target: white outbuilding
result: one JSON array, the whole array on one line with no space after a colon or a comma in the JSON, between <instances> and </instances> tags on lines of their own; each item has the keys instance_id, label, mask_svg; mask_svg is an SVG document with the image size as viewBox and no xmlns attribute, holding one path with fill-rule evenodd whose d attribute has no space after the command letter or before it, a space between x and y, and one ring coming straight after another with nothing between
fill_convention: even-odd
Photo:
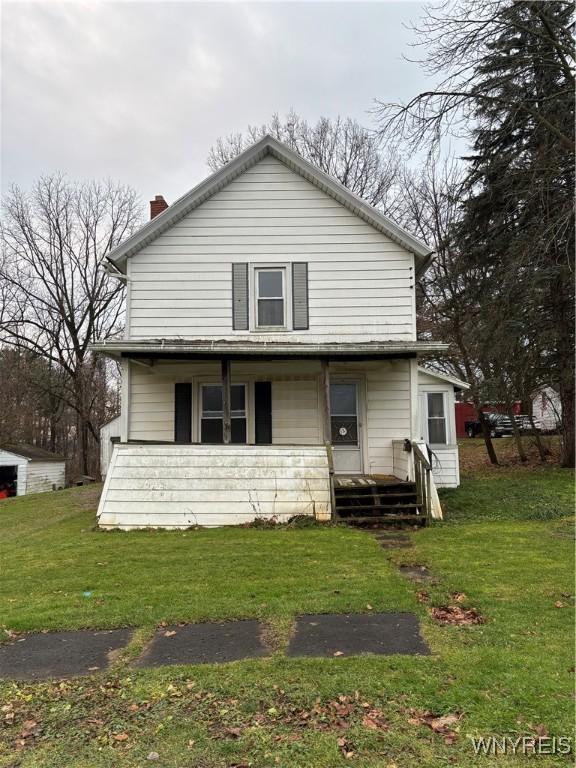
<instances>
[{"instance_id":1,"label":"white outbuilding","mask_svg":"<svg viewBox=\"0 0 576 768\"><path fill-rule=\"evenodd\" d=\"M560 429L562 422L562 408L560 398L558 392L550 386L544 386L532 394L532 415L534 420L542 432L554 432Z\"/></svg>"},{"instance_id":2,"label":"white outbuilding","mask_svg":"<svg viewBox=\"0 0 576 768\"><path fill-rule=\"evenodd\" d=\"M7 492L9 496L18 496L60 489L65 486L65 461L63 457L36 446L25 444L0 445L0 491Z\"/></svg>"}]
</instances>

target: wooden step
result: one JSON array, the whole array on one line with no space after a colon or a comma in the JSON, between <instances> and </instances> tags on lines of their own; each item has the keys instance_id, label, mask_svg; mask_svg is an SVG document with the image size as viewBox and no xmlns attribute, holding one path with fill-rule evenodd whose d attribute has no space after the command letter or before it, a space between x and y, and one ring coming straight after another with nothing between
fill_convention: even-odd
<instances>
[{"instance_id":1,"label":"wooden step","mask_svg":"<svg viewBox=\"0 0 576 768\"><path fill-rule=\"evenodd\" d=\"M420 509L420 504L412 504L409 502L405 504L402 503L398 504L351 504L349 505L336 503L336 509L344 509L352 512L357 509Z\"/></svg>"},{"instance_id":2,"label":"wooden step","mask_svg":"<svg viewBox=\"0 0 576 768\"><path fill-rule=\"evenodd\" d=\"M354 494L340 493L336 492L336 499L368 499L374 497L397 498L416 497L418 492L414 491L408 491L401 493L389 493L378 491L362 494Z\"/></svg>"},{"instance_id":3,"label":"wooden step","mask_svg":"<svg viewBox=\"0 0 576 768\"><path fill-rule=\"evenodd\" d=\"M406 514L408 515L396 514L397 515L373 516L368 516L349 518L342 518L336 515L336 520L340 522L353 523L380 523L384 524L396 521L411 522L417 524L426 524L426 516Z\"/></svg>"}]
</instances>

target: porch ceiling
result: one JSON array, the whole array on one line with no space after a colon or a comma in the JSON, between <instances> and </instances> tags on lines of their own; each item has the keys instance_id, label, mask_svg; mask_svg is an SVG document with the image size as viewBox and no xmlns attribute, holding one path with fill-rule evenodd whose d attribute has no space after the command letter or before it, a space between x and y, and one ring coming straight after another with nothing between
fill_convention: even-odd
<instances>
[{"instance_id":1,"label":"porch ceiling","mask_svg":"<svg viewBox=\"0 0 576 768\"><path fill-rule=\"evenodd\" d=\"M419 354L446 351L449 347L445 343L421 341L402 342L398 341L342 342L326 342L322 343L213 340L146 339L137 341L121 340L98 342L91 345L91 350L113 357L138 357L150 359L195 359L215 357L240 358L245 359L258 358L344 358L357 359L407 357L413 357Z\"/></svg>"}]
</instances>

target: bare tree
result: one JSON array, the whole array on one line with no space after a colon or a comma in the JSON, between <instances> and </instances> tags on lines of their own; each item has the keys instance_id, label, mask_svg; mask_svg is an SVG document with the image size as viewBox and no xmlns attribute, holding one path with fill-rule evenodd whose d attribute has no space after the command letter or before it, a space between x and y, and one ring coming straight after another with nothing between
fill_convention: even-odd
<instances>
[{"instance_id":1,"label":"bare tree","mask_svg":"<svg viewBox=\"0 0 576 768\"><path fill-rule=\"evenodd\" d=\"M393 215L397 197L395 188L402 165L398 154L390 142L385 149L379 138L372 132L359 125L355 120L338 117L333 120L322 117L313 125L291 111L283 120L276 113L269 123L258 127L250 125L245 133L238 133L219 139L211 149L208 158L208 165L214 171L229 162L241 152L268 133L287 145L301 156L337 180L368 203L380 209L389 215Z\"/></svg>"},{"instance_id":2,"label":"bare tree","mask_svg":"<svg viewBox=\"0 0 576 768\"><path fill-rule=\"evenodd\" d=\"M573 2L512 2L508 0L447 0L427 7L420 22L412 27L416 37L415 47L424 49L425 53L418 61L428 76L440 78L432 89L421 92L405 103L390 103L377 100L374 112L379 122L382 136L396 139L398 132L415 147L425 143L435 147L446 134L468 138L479 105L484 109L506 109L513 113L522 113L552 133L570 152L574 150L573 136L560 113L556 117L545 108L545 102L553 102L564 96L570 97L574 90L574 43L571 32L573 22ZM564 80L560 90L536 95L516 86L532 77L533 58L524 52L517 56L514 69L501 68L497 76L487 80L479 77L481 62L491 56L494 40L504 29L511 29L519 37L527 35L549 42L549 59L544 62L547 67L560 69ZM561 24L554 16L551 6L560 6ZM529 8L529 14L516 13L513 6Z\"/></svg>"},{"instance_id":3,"label":"bare tree","mask_svg":"<svg viewBox=\"0 0 576 768\"><path fill-rule=\"evenodd\" d=\"M140 208L137 196L132 189L107 182L69 183L61 174L41 178L29 195L17 187L12 188L3 203L4 216L1 230L2 256L0 263L0 282L3 292L4 307L0 312L0 343L30 352L64 375L58 377L58 395L76 414L77 465L82 473L89 473L88 452L89 440L99 441L97 407L102 391L102 380L106 378L105 364L90 353L89 343L115 335L122 327L124 306L124 286L100 268L100 262L112 248L134 231L140 220Z\"/></svg>"}]
</instances>

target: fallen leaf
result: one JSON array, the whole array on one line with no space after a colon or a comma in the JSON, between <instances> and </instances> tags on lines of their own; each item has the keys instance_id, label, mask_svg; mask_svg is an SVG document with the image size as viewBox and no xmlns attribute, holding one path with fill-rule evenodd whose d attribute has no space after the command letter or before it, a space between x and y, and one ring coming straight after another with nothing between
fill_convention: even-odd
<instances>
[{"instance_id":1,"label":"fallen leaf","mask_svg":"<svg viewBox=\"0 0 576 768\"><path fill-rule=\"evenodd\" d=\"M467 598L466 594L462 592L453 592L451 596L453 600L459 603L466 602Z\"/></svg>"},{"instance_id":2,"label":"fallen leaf","mask_svg":"<svg viewBox=\"0 0 576 768\"><path fill-rule=\"evenodd\" d=\"M112 738L116 741L121 742L127 741L129 739L129 735L125 732L120 732L122 733L114 734Z\"/></svg>"},{"instance_id":3,"label":"fallen leaf","mask_svg":"<svg viewBox=\"0 0 576 768\"><path fill-rule=\"evenodd\" d=\"M561 601L556 601L554 604L555 607L558 608L562 608L564 607L564 603Z\"/></svg>"},{"instance_id":4,"label":"fallen leaf","mask_svg":"<svg viewBox=\"0 0 576 768\"><path fill-rule=\"evenodd\" d=\"M177 634L177 631L175 630L169 630L163 633L165 637L172 637Z\"/></svg>"},{"instance_id":5,"label":"fallen leaf","mask_svg":"<svg viewBox=\"0 0 576 768\"><path fill-rule=\"evenodd\" d=\"M388 730L389 726L380 713L376 711L369 711L362 719L362 725L366 728L373 730Z\"/></svg>"},{"instance_id":6,"label":"fallen leaf","mask_svg":"<svg viewBox=\"0 0 576 768\"><path fill-rule=\"evenodd\" d=\"M408 721L411 725L425 725L438 734L444 736L444 741L447 745L452 744L458 739L458 734L450 728L461 720L461 715L451 713L440 716L435 715L427 710L411 710L412 716Z\"/></svg>"},{"instance_id":7,"label":"fallen leaf","mask_svg":"<svg viewBox=\"0 0 576 768\"><path fill-rule=\"evenodd\" d=\"M442 732L449 726L454 724L458 722L460 718L454 714L450 714L433 719L429 724L430 726L435 732Z\"/></svg>"},{"instance_id":8,"label":"fallen leaf","mask_svg":"<svg viewBox=\"0 0 576 768\"><path fill-rule=\"evenodd\" d=\"M482 624L486 621L474 608L464 609L459 605L437 606L429 609L429 614L437 621L442 624L453 625L469 625Z\"/></svg>"},{"instance_id":9,"label":"fallen leaf","mask_svg":"<svg viewBox=\"0 0 576 768\"><path fill-rule=\"evenodd\" d=\"M151 751L147 756L147 760L151 761L155 761L159 759L160 756L158 752Z\"/></svg>"},{"instance_id":10,"label":"fallen leaf","mask_svg":"<svg viewBox=\"0 0 576 768\"><path fill-rule=\"evenodd\" d=\"M346 758L350 758L354 756L354 752L352 747L346 738L341 737L337 739L337 744L342 754Z\"/></svg>"},{"instance_id":11,"label":"fallen leaf","mask_svg":"<svg viewBox=\"0 0 576 768\"><path fill-rule=\"evenodd\" d=\"M341 651L337 651L333 653L333 656L338 657L338 656L342 656L345 654Z\"/></svg>"},{"instance_id":12,"label":"fallen leaf","mask_svg":"<svg viewBox=\"0 0 576 768\"><path fill-rule=\"evenodd\" d=\"M371 604L367 604L366 607L369 610L373 610L373 606Z\"/></svg>"},{"instance_id":13,"label":"fallen leaf","mask_svg":"<svg viewBox=\"0 0 576 768\"><path fill-rule=\"evenodd\" d=\"M37 721L33 720L26 720L23 725L23 728L19 735L24 739L31 737L37 736L40 732L40 727Z\"/></svg>"}]
</instances>

